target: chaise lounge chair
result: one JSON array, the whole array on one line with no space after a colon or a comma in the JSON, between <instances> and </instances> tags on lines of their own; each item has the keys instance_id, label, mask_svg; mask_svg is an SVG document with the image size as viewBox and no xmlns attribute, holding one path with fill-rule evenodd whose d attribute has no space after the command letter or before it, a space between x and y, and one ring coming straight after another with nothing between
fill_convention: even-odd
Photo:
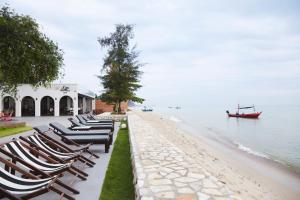
<instances>
[{"instance_id":1,"label":"chaise lounge chair","mask_svg":"<svg viewBox=\"0 0 300 200\"><path fill-rule=\"evenodd\" d=\"M57 161L51 158L49 155L39 151L33 148L29 145L25 143L20 140L12 140L14 141L1 145L0 151L7 156L13 158L17 157L23 160L29 164L30 165L36 168L41 170L46 173L50 176L59 175L65 172L68 172L76 177L77 177L82 180L86 180L85 176L88 176L88 174L73 166L73 161L68 163L60 163Z\"/></svg>"},{"instance_id":2,"label":"chaise lounge chair","mask_svg":"<svg viewBox=\"0 0 300 200\"><path fill-rule=\"evenodd\" d=\"M88 115L80 115L84 117L83 118L87 121L87 120L91 120L98 121L100 123L114 123L114 120L112 119L99 119L94 117L94 116L90 114Z\"/></svg>"},{"instance_id":3,"label":"chaise lounge chair","mask_svg":"<svg viewBox=\"0 0 300 200\"><path fill-rule=\"evenodd\" d=\"M70 128L70 129L75 130L90 130L97 129L95 130L108 129L112 131L113 133L114 129L114 128L113 124L105 124L87 123L84 124L79 121L75 120L77 119L72 118L68 118L68 119L72 124Z\"/></svg>"},{"instance_id":4,"label":"chaise lounge chair","mask_svg":"<svg viewBox=\"0 0 300 200\"><path fill-rule=\"evenodd\" d=\"M88 135L93 136L97 136L99 135L104 136L108 136L110 144L112 144L113 140L113 133L109 130L105 129L105 130L71 130L65 127L61 124L57 122L54 122L49 124L52 128L58 132L59 132L64 135L71 136L79 136L81 135L86 136Z\"/></svg>"},{"instance_id":5,"label":"chaise lounge chair","mask_svg":"<svg viewBox=\"0 0 300 200\"><path fill-rule=\"evenodd\" d=\"M26 142L30 145L33 146L38 150L43 152L47 154L52 158L56 160L61 163L67 163L71 161L79 161L86 165L90 167L93 167L95 163L93 162L89 159L82 155L84 151L74 152L70 152L62 148L46 138L43 135L39 134L33 134L33 135L26 137L20 136L20 139Z\"/></svg>"},{"instance_id":6,"label":"chaise lounge chair","mask_svg":"<svg viewBox=\"0 0 300 200\"><path fill-rule=\"evenodd\" d=\"M69 141L72 141L78 144L104 144L105 146L105 153L109 153L110 144L112 144L112 138L113 138L112 134L110 134L103 132L97 132L99 133L92 132L88 133L87 131L83 131L79 132L79 131L68 132L72 130L70 130L66 128L60 124L56 122L48 124L53 128L54 133L64 136L63 141L64 142L68 144L72 144L73 143ZM100 131L104 131L106 130L102 130ZM109 133L111 133L110 130Z\"/></svg>"},{"instance_id":7,"label":"chaise lounge chair","mask_svg":"<svg viewBox=\"0 0 300 200\"><path fill-rule=\"evenodd\" d=\"M82 145L79 144L71 140L70 140L62 135L55 132L52 129L45 125L41 125L43 126L39 126L33 127L38 133L39 134L46 138L57 148L62 149L68 152L72 152L74 153L83 151L84 152L90 154L90 158L92 157L99 158L99 156L90 151L89 148L92 144ZM63 140L61 141L68 141L68 143L62 143L56 140L51 136L49 135L53 134L57 136ZM75 145L75 149L74 147Z\"/></svg>"},{"instance_id":8,"label":"chaise lounge chair","mask_svg":"<svg viewBox=\"0 0 300 200\"><path fill-rule=\"evenodd\" d=\"M58 176L44 178L40 178L30 173L27 173L19 167L12 162L8 161L1 157L0 156L0 161L4 163L7 167L8 166L13 170L18 172L27 177L26 179L15 175L10 173L1 167L0 168L0 197L6 197L12 200L17 200L30 199L48 192L53 191L60 195L61 199L63 197L70 200L75 200L75 199L54 186L54 184L58 184Z\"/></svg>"},{"instance_id":9,"label":"chaise lounge chair","mask_svg":"<svg viewBox=\"0 0 300 200\"><path fill-rule=\"evenodd\" d=\"M94 124L92 123L101 124L112 124L115 122L112 120L105 120L89 119L87 116L83 115L76 115L77 118L79 119L79 118L86 122L86 123L90 123Z\"/></svg>"}]
</instances>

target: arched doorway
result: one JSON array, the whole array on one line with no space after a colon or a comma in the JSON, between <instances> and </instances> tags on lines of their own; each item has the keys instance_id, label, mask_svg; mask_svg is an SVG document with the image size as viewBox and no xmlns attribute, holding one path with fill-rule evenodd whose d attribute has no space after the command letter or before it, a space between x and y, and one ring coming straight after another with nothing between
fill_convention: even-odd
<instances>
[{"instance_id":1,"label":"arched doorway","mask_svg":"<svg viewBox=\"0 0 300 200\"><path fill-rule=\"evenodd\" d=\"M30 97L31 96L27 96L22 99L21 108L21 113L22 111L21 115L24 116L35 116L35 102L34 98Z\"/></svg>"},{"instance_id":2,"label":"arched doorway","mask_svg":"<svg viewBox=\"0 0 300 200\"><path fill-rule=\"evenodd\" d=\"M44 96L41 100L41 116L54 116L54 101L52 97L48 96Z\"/></svg>"},{"instance_id":3,"label":"arched doorway","mask_svg":"<svg viewBox=\"0 0 300 200\"><path fill-rule=\"evenodd\" d=\"M14 98L11 97L11 96L7 96L3 98L3 109L2 109L4 113L8 115L12 114L12 116L15 116L15 102Z\"/></svg>"},{"instance_id":4,"label":"arched doorway","mask_svg":"<svg viewBox=\"0 0 300 200\"><path fill-rule=\"evenodd\" d=\"M60 100L59 109L60 107L60 116L72 116L73 114L73 99L71 97L67 96L63 96Z\"/></svg>"}]
</instances>

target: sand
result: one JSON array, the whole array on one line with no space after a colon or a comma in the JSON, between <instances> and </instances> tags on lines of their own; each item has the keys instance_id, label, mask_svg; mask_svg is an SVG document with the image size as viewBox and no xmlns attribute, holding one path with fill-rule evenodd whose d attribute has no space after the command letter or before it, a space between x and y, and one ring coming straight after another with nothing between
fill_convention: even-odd
<instances>
[{"instance_id":1,"label":"sand","mask_svg":"<svg viewBox=\"0 0 300 200\"><path fill-rule=\"evenodd\" d=\"M159 130L159 133L165 137L189 156L196 160L199 164L203 168L216 177L223 183L240 199L246 200L249 199L264 199L268 200L273 199L296 200L300 199L300 175L277 163L266 159L257 157L247 153L201 136L201 133L195 134L185 131L176 123L157 114L153 113L145 113L137 111L133 111L135 113L154 127Z\"/></svg>"}]
</instances>

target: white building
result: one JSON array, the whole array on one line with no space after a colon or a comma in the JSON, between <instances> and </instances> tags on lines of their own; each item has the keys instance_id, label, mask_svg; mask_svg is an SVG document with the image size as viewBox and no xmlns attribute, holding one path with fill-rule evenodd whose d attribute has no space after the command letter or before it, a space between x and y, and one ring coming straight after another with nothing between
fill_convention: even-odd
<instances>
[{"instance_id":1,"label":"white building","mask_svg":"<svg viewBox=\"0 0 300 200\"><path fill-rule=\"evenodd\" d=\"M53 84L48 87L39 87L35 88L28 84L25 84L18 87L16 96L14 96L7 94L1 94L0 99L0 111L7 113L13 113L13 115L17 117L24 116L71 116L84 113L88 113L92 112L95 108L94 93L90 91L84 91L79 88L77 84Z\"/></svg>"}]
</instances>

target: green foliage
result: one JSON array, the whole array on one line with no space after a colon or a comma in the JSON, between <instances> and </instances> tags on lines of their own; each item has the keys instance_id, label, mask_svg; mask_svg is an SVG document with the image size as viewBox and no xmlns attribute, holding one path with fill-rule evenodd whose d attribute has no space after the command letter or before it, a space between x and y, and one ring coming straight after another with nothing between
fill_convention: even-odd
<instances>
[{"instance_id":1,"label":"green foliage","mask_svg":"<svg viewBox=\"0 0 300 200\"><path fill-rule=\"evenodd\" d=\"M123 129L118 131L119 132L117 137L109 164L106 174L101 193L100 200L134 200L135 198L132 169L131 160L130 147L129 142L128 129Z\"/></svg>"},{"instance_id":2,"label":"green foliage","mask_svg":"<svg viewBox=\"0 0 300 200\"><path fill-rule=\"evenodd\" d=\"M107 37L99 38L98 41L102 47L107 48L107 53L104 58L104 63L102 69L103 75L99 77L103 85L105 92L101 96L101 100L102 100L108 103L115 104L116 111L120 113L120 105L122 101L126 101L130 100L142 103L144 99L137 97L135 93L141 86L139 83L139 80L142 73L139 69L144 65L139 63L137 59L139 54L136 50L136 46L130 48L129 42L133 37L133 25L128 25L118 24L116 26L116 30Z\"/></svg>"},{"instance_id":3,"label":"green foliage","mask_svg":"<svg viewBox=\"0 0 300 200\"><path fill-rule=\"evenodd\" d=\"M3 137L16 134L27 131L32 130L32 128L28 126L23 126L25 127L8 128L0 128L0 138Z\"/></svg>"},{"instance_id":4,"label":"green foliage","mask_svg":"<svg viewBox=\"0 0 300 200\"><path fill-rule=\"evenodd\" d=\"M61 75L60 70L63 64L63 53L61 49L59 49L57 45L44 34L39 31L39 25L29 16L19 15L7 7L2 7L0 11L0 88L3 92L16 93L16 87L20 84L31 84L34 86L46 85L57 78Z\"/></svg>"}]
</instances>

